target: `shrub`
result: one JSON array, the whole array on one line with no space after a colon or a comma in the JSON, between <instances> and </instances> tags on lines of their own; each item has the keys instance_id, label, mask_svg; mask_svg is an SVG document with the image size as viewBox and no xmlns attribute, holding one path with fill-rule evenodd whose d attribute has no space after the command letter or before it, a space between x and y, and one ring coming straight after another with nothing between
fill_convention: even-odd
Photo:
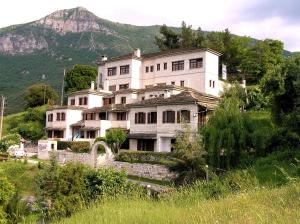
<instances>
[{"instance_id":1,"label":"shrub","mask_svg":"<svg viewBox=\"0 0 300 224\"><path fill-rule=\"evenodd\" d=\"M86 153L90 152L90 143L86 141L77 141L79 142L71 141L59 141L58 140L57 145L58 150L64 150L68 148L70 148L73 152L80 153Z\"/></svg>"},{"instance_id":2,"label":"shrub","mask_svg":"<svg viewBox=\"0 0 300 224\"><path fill-rule=\"evenodd\" d=\"M105 138L108 145L112 150L113 153L118 154L121 146L125 141L127 137L127 135L123 129L119 128L111 128L113 129L109 129L109 130L106 134Z\"/></svg>"},{"instance_id":3,"label":"shrub","mask_svg":"<svg viewBox=\"0 0 300 224\"><path fill-rule=\"evenodd\" d=\"M0 152L6 152L9 147L13 145L19 145L21 136L17 134L9 134L11 135L7 135L0 140Z\"/></svg>"},{"instance_id":4,"label":"shrub","mask_svg":"<svg viewBox=\"0 0 300 224\"><path fill-rule=\"evenodd\" d=\"M105 169L95 170L78 163L68 163L64 166L58 166L57 162L54 157L51 161L50 166L46 166L40 173L36 179L37 187L38 187L39 205L40 209L44 212L45 218L52 219L70 216L75 212L84 208L93 200L100 199L104 196L116 197L118 195L124 195L126 196L131 195L138 189L132 185L134 184L129 183L124 172L119 172L112 169Z\"/></svg>"},{"instance_id":5,"label":"shrub","mask_svg":"<svg viewBox=\"0 0 300 224\"><path fill-rule=\"evenodd\" d=\"M176 157L175 159L172 153L164 152L159 152L143 151L123 150L116 156L116 160L125 162L134 163L148 163L165 165L170 166L174 165L177 161Z\"/></svg>"}]
</instances>

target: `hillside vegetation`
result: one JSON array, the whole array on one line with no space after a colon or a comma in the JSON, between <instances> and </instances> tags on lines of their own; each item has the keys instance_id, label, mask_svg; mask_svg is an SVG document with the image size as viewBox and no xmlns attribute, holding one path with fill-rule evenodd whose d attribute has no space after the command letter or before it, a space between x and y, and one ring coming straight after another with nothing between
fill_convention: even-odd
<instances>
[{"instance_id":1,"label":"hillside vegetation","mask_svg":"<svg viewBox=\"0 0 300 224\"><path fill-rule=\"evenodd\" d=\"M254 223L300 223L300 191L299 172L300 166L299 162L300 154L290 153L284 153L276 153L264 158L258 160L248 169L231 171L222 177L214 177L211 182L199 181L189 187L184 187L175 192L158 199L121 197L113 200L107 199L100 202L84 211L78 213L69 218L58 222L63 224L76 223L80 224L93 223L245 223L249 224Z\"/></svg>"}]
</instances>

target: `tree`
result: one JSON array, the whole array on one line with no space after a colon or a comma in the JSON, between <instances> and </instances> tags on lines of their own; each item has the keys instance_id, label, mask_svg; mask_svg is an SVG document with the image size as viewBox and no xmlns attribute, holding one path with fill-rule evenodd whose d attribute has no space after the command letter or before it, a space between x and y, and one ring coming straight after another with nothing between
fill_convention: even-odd
<instances>
[{"instance_id":1,"label":"tree","mask_svg":"<svg viewBox=\"0 0 300 224\"><path fill-rule=\"evenodd\" d=\"M121 147L121 146L125 141L127 137L127 136L124 130L120 128L112 128L114 129L110 129L106 134L105 139L106 137L106 142L110 148L111 148L113 152L117 154L119 151Z\"/></svg>"},{"instance_id":2,"label":"tree","mask_svg":"<svg viewBox=\"0 0 300 224\"><path fill-rule=\"evenodd\" d=\"M90 85L92 81L96 81L97 74L97 70L94 66L76 64L72 69L70 69L66 72L65 81L65 87L64 89L66 93L70 93L84 89L86 89L90 88Z\"/></svg>"},{"instance_id":3,"label":"tree","mask_svg":"<svg viewBox=\"0 0 300 224\"><path fill-rule=\"evenodd\" d=\"M243 116L240 110L242 103L239 97L239 90L233 87L227 97L225 96L221 103L214 113L210 118L207 124L202 131L204 138L204 144L206 149L208 153L209 162L213 167L220 168L224 168L229 169L236 166L239 162L243 151L246 147L246 138L247 134L244 125Z\"/></svg>"},{"instance_id":4,"label":"tree","mask_svg":"<svg viewBox=\"0 0 300 224\"><path fill-rule=\"evenodd\" d=\"M175 170L180 170L180 175L177 179L179 183L188 183L204 176L204 172L205 158L206 152L203 146L203 142L202 135L196 131L191 129L191 128L188 124L184 123L183 126L183 131L176 133L176 140L173 145L174 149L173 153L176 158L178 158L178 164L172 168Z\"/></svg>"},{"instance_id":5,"label":"tree","mask_svg":"<svg viewBox=\"0 0 300 224\"><path fill-rule=\"evenodd\" d=\"M55 102L59 97L57 93L50 85L42 84L35 84L29 87L28 87L25 94L26 108L35 107L40 106L46 104L54 104Z\"/></svg>"},{"instance_id":6,"label":"tree","mask_svg":"<svg viewBox=\"0 0 300 224\"><path fill-rule=\"evenodd\" d=\"M160 37L156 36L155 38L155 42L161 51L172 49L175 49L180 47L179 40L179 35L165 25L164 25L160 27L160 32L161 36Z\"/></svg>"}]
</instances>

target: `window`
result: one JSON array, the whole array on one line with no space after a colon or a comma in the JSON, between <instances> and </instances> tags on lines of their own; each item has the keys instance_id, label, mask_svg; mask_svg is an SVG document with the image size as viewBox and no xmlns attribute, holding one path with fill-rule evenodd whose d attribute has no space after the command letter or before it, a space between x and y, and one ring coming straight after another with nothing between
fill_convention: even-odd
<instances>
[{"instance_id":1,"label":"window","mask_svg":"<svg viewBox=\"0 0 300 224\"><path fill-rule=\"evenodd\" d=\"M181 80L180 82L180 86L184 87L184 80Z\"/></svg>"},{"instance_id":2,"label":"window","mask_svg":"<svg viewBox=\"0 0 300 224\"><path fill-rule=\"evenodd\" d=\"M215 81L213 81L213 88L215 88Z\"/></svg>"},{"instance_id":3,"label":"window","mask_svg":"<svg viewBox=\"0 0 300 224\"><path fill-rule=\"evenodd\" d=\"M79 98L79 105L87 105L88 98L86 97L81 98L83 97Z\"/></svg>"},{"instance_id":4,"label":"window","mask_svg":"<svg viewBox=\"0 0 300 224\"><path fill-rule=\"evenodd\" d=\"M150 112L149 111L148 115L147 119L148 117L147 123L150 124L156 124L157 122L157 112Z\"/></svg>"},{"instance_id":5,"label":"window","mask_svg":"<svg viewBox=\"0 0 300 224\"><path fill-rule=\"evenodd\" d=\"M121 104L126 104L126 97L121 97Z\"/></svg>"},{"instance_id":6,"label":"window","mask_svg":"<svg viewBox=\"0 0 300 224\"><path fill-rule=\"evenodd\" d=\"M145 71L147 74L149 72L149 68L150 67L146 66Z\"/></svg>"},{"instance_id":7,"label":"window","mask_svg":"<svg viewBox=\"0 0 300 224\"><path fill-rule=\"evenodd\" d=\"M112 85L110 86L109 87L109 91L116 91L116 85Z\"/></svg>"},{"instance_id":8,"label":"window","mask_svg":"<svg viewBox=\"0 0 300 224\"><path fill-rule=\"evenodd\" d=\"M141 99L143 102L145 99L145 97L143 95Z\"/></svg>"},{"instance_id":9,"label":"window","mask_svg":"<svg viewBox=\"0 0 300 224\"><path fill-rule=\"evenodd\" d=\"M96 114L94 113L85 113L87 114L83 114L83 120L96 120Z\"/></svg>"},{"instance_id":10,"label":"window","mask_svg":"<svg viewBox=\"0 0 300 224\"><path fill-rule=\"evenodd\" d=\"M64 131L60 130L54 130L53 138L64 138Z\"/></svg>"},{"instance_id":11,"label":"window","mask_svg":"<svg viewBox=\"0 0 300 224\"><path fill-rule=\"evenodd\" d=\"M164 70L167 70L167 63L164 63Z\"/></svg>"},{"instance_id":12,"label":"window","mask_svg":"<svg viewBox=\"0 0 300 224\"><path fill-rule=\"evenodd\" d=\"M91 139L96 138L96 131L87 131L87 138Z\"/></svg>"},{"instance_id":13,"label":"window","mask_svg":"<svg viewBox=\"0 0 300 224\"><path fill-rule=\"evenodd\" d=\"M130 88L129 87L129 84L120 84L119 86L119 90L126 89Z\"/></svg>"},{"instance_id":14,"label":"window","mask_svg":"<svg viewBox=\"0 0 300 224\"><path fill-rule=\"evenodd\" d=\"M75 105L75 99L71 99L70 104L71 105Z\"/></svg>"},{"instance_id":15,"label":"window","mask_svg":"<svg viewBox=\"0 0 300 224\"><path fill-rule=\"evenodd\" d=\"M53 114L48 114L48 122L52 122L53 120Z\"/></svg>"},{"instance_id":16,"label":"window","mask_svg":"<svg viewBox=\"0 0 300 224\"><path fill-rule=\"evenodd\" d=\"M120 75L127 74L129 74L129 65L123 65L125 66L120 66Z\"/></svg>"},{"instance_id":17,"label":"window","mask_svg":"<svg viewBox=\"0 0 300 224\"><path fill-rule=\"evenodd\" d=\"M157 64L157 71L160 71L160 64Z\"/></svg>"},{"instance_id":18,"label":"window","mask_svg":"<svg viewBox=\"0 0 300 224\"><path fill-rule=\"evenodd\" d=\"M209 87L213 86L212 85L212 80L209 80Z\"/></svg>"},{"instance_id":19,"label":"window","mask_svg":"<svg viewBox=\"0 0 300 224\"><path fill-rule=\"evenodd\" d=\"M137 150L142 151L154 151L155 140L153 139L138 139L137 142Z\"/></svg>"},{"instance_id":20,"label":"window","mask_svg":"<svg viewBox=\"0 0 300 224\"><path fill-rule=\"evenodd\" d=\"M175 123L175 111L171 111L171 110L169 111L164 111L163 114L163 123Z\"/></svg>"},{"instance_id":21,"label":"window","mask_svg":"<svg viewBox=\"0 0 300 224\"><path fill-rule=\"evenodd\" d=\"M61 115L61 121L65 121L66 116L64 112L62 112Z\"/></svg>"},{"instance_id":22,"label":"window","mask_svg":"<svg viewBox=\"0 0 300 224\"><path fill-rule=\"evenodd\" d=\"M52 138L53 136L52 130L48 130L50 131L47 131L47 136L48 138Z\"/></svg>"},{"instance_id":23,"label":"window","mask_svg":"<svg viewBox=\"0 0 300 224\"><path fill-rule=\"evenodd\" d=\"M56 115L56 121L60 121L61 120L61 116L60 115L62 114L58 113Z\"/></svg>"},{"instance_id":24,"label":"window","mask_svg":"<svg viewBox=\"0 0 300 224\"><path fill-rule=\"evenodd\" d=\"M139 113L135 113L135 124L145 124L145 113L143 112L137 112Z\"/></svg>"},{"instance_id":25,"label":"window","mask_svg":"<svg viewBox=\"0 0 300 224\"><path fill-rule=\"evenodd\" d=\"M175 85L175 81L171 81L171 85Z\"/></svg>"},{"instance_id":26,"label":"window","mask_svg":"<svg viewBox=\"0 0 300 224\"><path fill-rule=\"evenodd\" d=\"M172 62L172 71L183 70L184 70L184 61L182 60L180 61L178 61Z\"/></svg>"},{"instance_id":27,"label":"window","mask_svg":"<svg viewBox=\"0 0 300 224\"><path fill-rule=\"evenodd\" d=\"M99 115L99 120L107 120L108 119L107 116L108 114L105 112L100 112Z\"/></svg>"},{"instance_id":28,"label":"window","mask_svg":"<svg viewBox=\"0 0 300 224\"><path fill-rule=\"evenodd\" d=\"M190 59L189 63L190 67L190 69L199 68L201 68L203 65L203 58L197 58L195 59Z\"/></svg>"},{"instance_id":29,"label":"window","mask_svg":"<svg viewBox=\"0 0 300 224\"><path fill-rule=\"evenodd\" d=\"M126 112L117 112L117 119L118 121L122 121L126 120Z\"/></svg>"},{"instance_id":30,"label":"window","mask_svg":"<svg viewBox=\"0 0 300 224\"><path fill-rule=\"evenodd\" d=\"M190 123L190 111L188 110L180 110L182 111L177 111L177 123L185 122Z\"/></svg>"},{"instance_id":31,"label":"window","mask_svg":"<svg viewBox=\"0 0 300 224\"><path fill-rule=\"evenodd\" d=\"M103 104L104 106L112 104L116 103L115 102L115 98L114 97L112 98L104 98L103 100Z\"/></svg>"},{"instance_id":32,"label":"window","mask_svg":"<svg viewBox=\"0 0 300 224\"><path fill-rule=\"evenodd\" d=\"M110 67L112 68L108 68L108 76L112 76L116 75L117 71L117 68L115 67Z\"/></svg>"},{"instance_id":33,"label":"window","mask_svg":"<svg viewBox=\"0 0 300 224\"><path fill-rule=\"evenodd\" d=\"M154 66L150 66L150 72L153 72L154 70Z\"/></svg>"}]
</instances>

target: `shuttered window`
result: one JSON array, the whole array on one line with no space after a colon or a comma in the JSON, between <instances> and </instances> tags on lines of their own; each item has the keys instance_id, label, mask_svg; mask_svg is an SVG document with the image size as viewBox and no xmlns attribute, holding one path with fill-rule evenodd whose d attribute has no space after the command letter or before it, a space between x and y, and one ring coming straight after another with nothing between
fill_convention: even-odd
<instances>
[{"instance_id":1,"label":"shuttered window","mask_svg":"<svg viewBox=\"0 0 300 224\"><path fill-rule=\"evenodd\" d=\"M163 123L175 123L175 111L164 111L163 114Z\"/></svg>"},{"instance_id":2,"label":"shuttered window","mask_svg":"<svg viewBox=\"0 0 300 224\"><path fill-rule=\"evenodd\" d=\"M137 112L139 113L135 113L135 123L138 124L145 124L146 118L146 114L143 112Z\"/></svg>"},{"instance_id":3,"label":"shuttered window","mask_svg":"<svg viewBox=\"0 0 300 224\"><path fill-rule=\"evenodd\" d=\"M180 110L182 111L177 111L177 123L185 122L190 123L190 110Z\"/></svg>"}]
</instances>

